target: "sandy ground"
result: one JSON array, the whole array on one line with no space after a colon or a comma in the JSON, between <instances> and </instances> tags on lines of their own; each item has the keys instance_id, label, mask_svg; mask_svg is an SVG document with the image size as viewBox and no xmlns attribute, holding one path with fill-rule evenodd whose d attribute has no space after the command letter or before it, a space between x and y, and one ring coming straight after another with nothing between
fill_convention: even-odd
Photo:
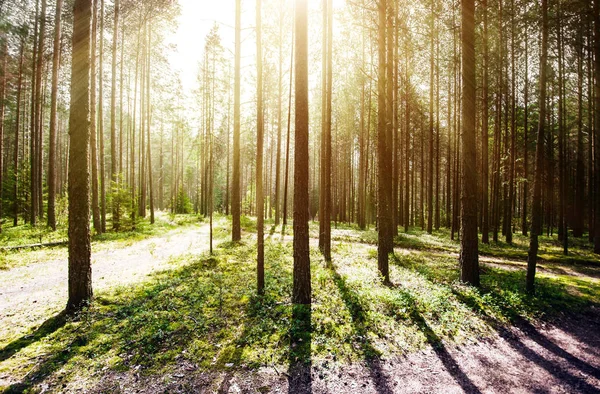
<instances>
[{"instance_id":1,"label":"sandy ground","mask_svg":"<svg viewBox=\"0 0 600 394\"><path fill-rule=\"evenodd\" d=\"M135 371L119 372L107 371L95 387L80 387L76 380L70 386L58 388L45 387L49 392L136 393L255 393L280 392L303 393L575 393L600 393L600 310L596 307L583 314L565 316L551 324L535 326L523 321L510 328L499 328L494 336L461 347L441 344L400 358L365 360L359 363L341 366L332 361L315 363L309 365L271 366L253 370L233 367L225 372L206 372L198 370L193 363L181 358L174 372L166 375L144 376ZM191 253L201 253L208 249L208 227L204 225L173 230L165 235L144 240L124 248L94 252L93 277L95 289L100 290L139 282L152 272L168 268L170 257ZM20 332L38 324L63 308L66 302L67 261L51 261L0 273L0 326L5 337L8 331L4 327L9 317L15 314L28 315L28 320L14 330ZM494 261L488 261L495 266L506 267Z\"/></svg>"},{"instance_id":2,"label":"sandy ground","mask_svg":"<svg viewBox=\"0 0 600 394\"><path fill-rule=\"evenodd\" d=\"M404 357L385 360L377 359L340 367L324 363L286 367L267 367L256 370L236 368L223 372L198 372L192 363L181 360L175 373L158 376L144 376L131 372L106 374L95 388L83 390L94 393L112 392L117 393L290 393L522 393L600 393L600 310L592 309L585 314L558 321L551 325L535 327L523 321L510 329L499 329L497 335L462 347L439 345Z\"/></svg>"},{"instance_id":3,"label":"sandy ground","mask_svg":"<svg viewBox=\"0 0 600 394\"><path fill-rule=\"evenodd\" d=\"M24 332L30 327L40 324L63 309L67 301L68 261L66 259L38 263L5 271L0 271L0 327L4 327L0 332L0 339L15 333ZM169 267L168 261L171 257L192 253L201 253L208 250L209 225L202 225L175 229L162 236L153 237L137 242L130 246L109 250L102 250L92 253L92 280L95 292L139 282L152 273ZM27 316L22 326L8 326L7 321L14 315Z\"/></svg>"}]
</instances>

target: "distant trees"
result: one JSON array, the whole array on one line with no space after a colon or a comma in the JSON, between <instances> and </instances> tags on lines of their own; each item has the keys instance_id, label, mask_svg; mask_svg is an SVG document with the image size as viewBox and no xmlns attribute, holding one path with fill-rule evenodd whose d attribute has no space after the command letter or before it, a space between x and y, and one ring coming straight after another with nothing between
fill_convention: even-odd
<instances>
[{"instance_id":1,"label":"distant trees","mask_svg":"<svg viewBox=\"0 0 600 394\"><path fill-rule=\"evenodd\" d=\"M374 8L365 0L354 1L341 6L329 0L306 5L310 12L322 9L322 30L309 34L311 59L321 60L321 66L304 71L305 42L299 39L291 4L266 0L258 1L256 74L242 55L244 17L241 0L236 0L235 46L233 52L221 45L216 27L209 35L193 96L198 102L187 103L184 85L169 63L174 50L167 43L166 25L173 22L177 9L170 0L141 2L90 0L90 161L91 215L95 234L106 231L106 221L112 221L111 232L131 229L148 214L152 222L155 205L172 213L194 213L212 218L213 211L232 216L231 240L241 241L243 215L256 216L259 233L257 256L259 291L264 261L264 226L273 217L275 226L299 215L298 239L309 233L303 221L319 220L319 248L326 260L331 259L332 227L355 224L361 229L375 228L378 233L378 272L389 283L389 260L399 228L410 233L416 226L429 233L444 226L461 245L462 280L477 285L477 230L483 243L517 240L535 227L530 243L535 254L533 236L557 234L566 254L574 236L586 236L600 254L599 156L596 93L597 2L484 0L480 3L428 0L413 9L396 0L379 0ZM71 79L62 72L72 66L69 46L71 10L60 10L65 0L3 3L0 31L0 106L0 212L16 226L23 223L37 226L46 212L49 228L60 227L64 214L70 158L68 85ZM305 86L293 86L294 77L322 96L309 104L302 102ZM300 261L306 266L308 245L299 241ZM543 6L547 7L548 30L542 40ZM536 70L545 49L546 66ZM538 138L532 138L531 128L538 128Z\"/></svg>"}]
</instances>

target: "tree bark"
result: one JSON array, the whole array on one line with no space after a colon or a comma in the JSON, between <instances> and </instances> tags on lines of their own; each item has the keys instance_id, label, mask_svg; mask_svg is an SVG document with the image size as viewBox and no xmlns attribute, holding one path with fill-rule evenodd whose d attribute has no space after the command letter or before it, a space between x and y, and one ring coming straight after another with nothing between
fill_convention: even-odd
<instances>
[{"instance_id":1,"label":"tree bark","mask_svg":"<svg viewBox=\"0 0 600 394\"><path fill-rule=\"evenodd\" d=\"M234 88L234 112L233 159L232 201L232 241L237 241L241 240L241 225L240 221L241 199L241 193L240 189L241 185L240 174L240 87L241 81L240 77L241 51L241 0L236 0L235 33L235 65Z\"/></svg>"},{"instance_id":2,"label":"tree bark","mask_svg":"<svg viewBox=\"0 0 600 394\"><path fill-rule=\"evenodd\" d=\"M477 175L475 110L476 112L476 68L474 38L475 25L474 20L475 5L473 0L462 0L462 75L463 99L462 110L463 125L462 134L462 169L461 196L461 247L460 254L461 280L478 287L480 282L479 273L478 248L477 219Z\"/></svg>"},{"instance_id":3,"label":"tree bark","mask_svg":"<svg viewBox=\"0 0 600 394\"><path fill-rule=\"evenodd\" d=\"M538 124L536 152L536 167L535 171L532 207L532 227L530 233L530 243L528 253L526 287L529 292L534 292L534 286L537 260L538 244L538 236L542 230L541 226L542 214L541 192L543 179L544 157L544 139L546 116L546 94L547 72L548 42L548 9L547 0L541 0L542 12L542 41L540 67L539 119Z\"/></svg>"},{"instance_id":4,"label":"tree bark","mask_svg":"<svg viewBox=\"0 0 600 394\"><path fill-rule=\"evenodd\" d=\"M294 213L293 230L294 236L293 241L294 257L293 280L293 295L292 300L294 304L311 304L311 289L310 258L308 224L309 216L309 198L308 194L309 186L309 116L308 93L308 7L307 0L297 0L295 6L295 49L296 53L295 70L295 144L294 167Z\"/></svg>"},{"instance_id":5,"label":"tree bark","mask_svg":"<svg viewBox=\"0 0 600 394\"><path fill-rule=\"evenodd\" d=\"M69 283L67 310L72 311L78 310L91 300L92 294L91 248L89 222L89 176L88 167L90 120L90 37L91 15L91 0L75 0L73 8L74 22L72 44L71 97L69 127L70 142L69 147L69 252Z\"/></svg>"},{"instance_id":6,"label":"tree bark","mask_svg":"<svg viewBox=\"0 0 600 394\"><path fill-rule=\"evenodd\" d=\"M256 0L256 33L257 37L256 41L257 59L257 134L256 179L256 204L257 226L257 290L258 294L263 294L265 282L264 273L264 207L263 184L264 123L263 100L263 81L262 58L262 13L261 0Z\"/></svg>"}]
</instances>

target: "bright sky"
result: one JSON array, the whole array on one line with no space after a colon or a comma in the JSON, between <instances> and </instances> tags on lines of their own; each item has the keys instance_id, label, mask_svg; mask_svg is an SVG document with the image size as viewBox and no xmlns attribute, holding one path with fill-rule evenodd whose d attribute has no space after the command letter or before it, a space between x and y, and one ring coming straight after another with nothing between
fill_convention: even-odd
<instances>
[{"instance_id":1,"label":"bright sky","mask_svg":"<svg viewBox=\"0 0 600 394\"><path fill-rule=\"evenodd\" d=\"M204 48L205 38L216 22L219 26L219 31L222 45L231 57L234 50L235 0L178 0L181 7L181 14L178 19L178 29L171 39L172 43L176 44L178 49L177 53L172 54L170 58L171 66L180 72L185 91L189 94L196 87L198 66ZM254 54L255 50L254 33L252 29L255 19L255 0L242 0L242 69L248 65L255 64ZM320 13L322 0L310 0L310 8ZM333 0L333 8L338 9L345 5L345 0ZM284 0L291 8L293 0Z\"/></svg>"},{"instance_id":2,"label":"bright sky","mask_svg":"<svg viewBox=\"0 0 600 394\"><path fill-rule=\"evenodd\" d=\"M204 48L205 38L215 23L219 24L219 30L223 46L232 51L234 44L235 0L178 0L181 7L181 14L178 19L178 28L171 40L177 45L178 51L170 56L170 61L173 68L181 72L182 81L184 88L188 93L195 88L199 62Z\"/></svg>"}]
</instances>

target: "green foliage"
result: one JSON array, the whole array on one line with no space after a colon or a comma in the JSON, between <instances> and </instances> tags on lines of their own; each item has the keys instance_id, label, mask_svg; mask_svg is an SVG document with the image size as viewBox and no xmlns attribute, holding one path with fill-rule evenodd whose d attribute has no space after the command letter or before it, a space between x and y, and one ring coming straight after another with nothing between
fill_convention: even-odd
<instances>
[{"instance_id":1,"label":"green foliage","mask_svg":"<svg viewBox=\"0 0 600 394\"><path fill-rule=\"evenodd\" d=\"M257 368L268 365L283 366L302 362L344 364L351 362L404 355L428 345L440 346L444 343L468 343L493 334L499 328L517 319L551 318L565 311L578 311L600 301L600 284L595 278L551 273L542 264L537 279L537 292L534 297L525 291L525 271L504 260L483 261L481 290L459 283L459 270L452 243L444 231L425 238L417 232L403 235L397 240L413 248L397 248L391 266L392 286L384 286L377 271L376 248L368 243L336 241L333 247L333 263L326 263L316 249L311 250L313 303L310 309L296 307L290 304L292 281L293 252L291 243L276 230L266 240L265 259L266 288L263 296L256 294L255 242L222 242L213 255L185 255L171 260L172 269L154 274L147 282L125 288L98 292L95 303L78 318L44 332L44 340L38 340L39 330L0 343L0 355L9 350L12 356L0 364L0 373L18 377L25 388L37 385L41 376L56 379L56 371L60 370L61 384L75 378L94 380L108 368L116 371L133 370L148 374L167 374L179 365L194 365L202 371L217 371L235 367ZM360 238L366 235L340 226L337 236L350 239ZM244 229L250 232L255 222L250 218L243 218Z\"/></svg>"},{"instance_id":2,"label":"green foliage","mask_svg":"<svg viewBox=\"0 0 600 394\"><path fill-rule=\"evenodd\" d=\"M180 190L176 198L175 203L174 210L176 214L190 214L193 209L192 202L184 191Z\"/></svg>"}]
</instances>

